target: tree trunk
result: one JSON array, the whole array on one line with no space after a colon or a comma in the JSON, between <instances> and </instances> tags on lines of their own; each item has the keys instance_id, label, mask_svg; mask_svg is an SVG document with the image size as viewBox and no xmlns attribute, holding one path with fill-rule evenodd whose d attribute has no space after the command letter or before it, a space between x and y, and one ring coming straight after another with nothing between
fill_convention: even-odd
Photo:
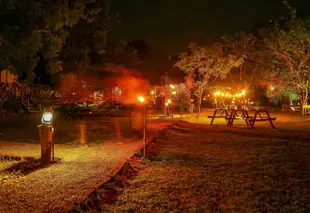
<instances>
[{"instance_id":1,"label":"tree trunk","mask_svg":"<svg viewBox=\"0 0 310 213\"><path fill-rule=\"evenodd\" d=\"M304 115L304 106L303 108L304 104L304 98L302 94L300 97L300 112L303 117Z\"/></svg>"},{"instance_id":2,"label":"tree trunk","mask_svg":"<svg viewBox=\"0 0 310 213\"><path fill-rule=\"evenodd\" d=\"M201 107L202 97L203 93L203 89L201 88L199 91L198 101L197 110L197 114L196 118L199 118L200 117Z\"/></svg>"},{"instance_id":3,"label":"tree trunk","mask_svg":"<svg viewBox=\"0 0 310 213\"><path fill-rule=\"evenodd\" d=\"M240 66L239 75L240 80L244 79L243 78L244 65L243 62Z\"/></svg>"}]
</instances>

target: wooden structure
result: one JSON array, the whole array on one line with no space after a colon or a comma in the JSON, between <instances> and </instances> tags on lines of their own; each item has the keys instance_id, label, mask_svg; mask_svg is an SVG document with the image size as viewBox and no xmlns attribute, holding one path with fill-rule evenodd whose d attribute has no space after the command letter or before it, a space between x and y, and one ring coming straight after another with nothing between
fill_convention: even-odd
<instances>
[{"instance_id":1,"label":"wooden structure","mask_svg":"<svg viewBox=\"0 0 310 213\"><path fill-rule=\"evenodd\" d=\"M262 122L266 121L269 122L272 128L276 128L273 123L272 121L276 120L276 118L270 116L268 109L256 109L252 110L240 109L221 109L217 108L219 109L215 109L212 116L208 116L208 118L211 118L211 123L209 124L213 125L214 119L219 118L224 118L226 121L228 127L232 127L233 124L236 119L241 119L245 121L246 125L252 128L254 128L256 122ZM250 113L254 113L251 116Z\"/></svg>"},{"instance_id":2,"label":"wooden structure","mask_svg":"<svg viewBox=\"0 0 310 213\"><path fill-rule=\"evenodd\" d=\"M6 84L16 83L17 81L17 76L10 72L9 70L5 69L6 70L1 70L0 73L0 83L8 83Z\"/></svg>"},{"instance_id":3,"label":"wooden structure","mask_svg":"<svg viewBox=\"0 0 310 213\"><path fill-rule=\"evenodd\" d=\"M0 83L0 111L14 111L17 113L20 111L26 111L31 112L31 110L38 111L40 110L40 105L44 99L50 99L52 92L49 86L35 85L36 84L30 85L25 84L9 83Z\"/></svg>"}]
</instances>

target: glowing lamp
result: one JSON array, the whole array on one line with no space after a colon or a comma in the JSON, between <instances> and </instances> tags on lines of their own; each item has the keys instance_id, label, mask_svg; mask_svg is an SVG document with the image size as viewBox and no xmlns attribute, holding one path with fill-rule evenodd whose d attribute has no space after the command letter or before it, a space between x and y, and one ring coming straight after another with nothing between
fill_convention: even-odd
<instances>
[{"instance_id":1,"label":"glowing lamp","mask_svg":"<svg viewBox=\"0 0 310 213\"><path fill-rule=\"evenodd\" d=\"M164 104L167 106L170 104L167 102Z\"/></svg>"},{"instance_id":2,"label":"glowing lamp","mask_svg":"<svg viewBox=\"0 0 310 213\"><path fill-rule=\"evenodd\" d=\"M176 91L172 91L172 95L176 95L178 93Z\"/></svg>"},{"instance_id":3,"label":"glowing lamp","mask_svg":"<svg viewBox=\"0 0 310 213\"><path fill-rule=\"evenodd\" d=\"M274 87L270 86L272 87L269 89L274 90Z\"/></svg>"},{"instance_id":4,"label":"glowing lamp","mask_svg":"<svg viewBox=\"0 0 310 213\"><path fill-rule=\"evenodd\" d=\"M44 109L44 110L41 121L43 124L51 124L53 121L53 110L50 108L46 109Z\"/></svg>"},{"instance_id":5,"label":"glowing lamp","mask_svg":"<svg viewBox=\"0 0 310 213\"><path fill-rule=\"evenodd\" d=\"M144 101L144 97L140 96L137 98L142 104Z\"/></svg>"},{"instance_id":6,"label":"glowing lamp","mask_svg":"<svg viewBox=\"0 0 310 213\"><path fill-rule=\"evenodd\" d=\"M170 88L175 89L175 86L171 84L170 83Z\"/></svg>"},{"instance_id":7,"label":"glowing lamp","mask_svg":"<svg viewBox=\"0 0 310 213\"><path fill-rule=\"evenodd\" d=\"M242 95L245 95L246 91L244 89L242 92Z\"/></svg>"},{"instance_id":8,"label":"glowing lamp","mask_svg":"<svg viewBox=\"0 0 310 213\"><path fill-rule=\"evenodd\" d=\"M151 91L151 93L153 96L155 92L153 91Z\"/></svg>"},{"instance_id":9,"label":"glowing lamp","mask_svg":"<svg viewBox=\"0 0 310 213\"><path fill-rule=\"evenodd\" d=\"M170 104L171 102L170 98L169 100L168 98L167 103Z\"/></svg>"}]
</instances>

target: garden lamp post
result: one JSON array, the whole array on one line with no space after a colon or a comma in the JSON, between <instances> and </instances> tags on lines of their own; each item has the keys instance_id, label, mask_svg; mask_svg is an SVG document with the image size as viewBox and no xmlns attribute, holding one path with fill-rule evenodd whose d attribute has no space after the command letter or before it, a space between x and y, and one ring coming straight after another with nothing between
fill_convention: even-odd
<instances>
[{"instance_id":1,"label":"garden lamp post","mask_svg":"<svg viewBox=\"0 0 310 213\"><path fill-rule=\"evenodd\" d=\"M142 105L143 103L143 146L144 144L143 152L143 156L145 159L146 155L146 107L145 100L143 96L138 96L138 98L137 98Z\"/></svg>"},{"instance_id":2,"label":"garden lamp post","mask_svg":"<svg viewBox=\"0 0 310 213\"><path fill-rule=\"evenodd\" d=\"M170 110L171 112L172 120L173 122L173 112L171 103L172 103L171 99L168 99L166 103L166 106L168 110L168 117L170 113ZM171 105L171 111L170 109L170 104Z\"/></svg>"},{"instance_id":3,"label":"garden lamp post","mask_svg":"<svg viewBox=\"0 0 310 213\"><path fill-rule=\"evenodd\" d=\"M53 110L50 108L46 108L48 109L44 109L44 110L41 121L41 125L38 126L39 130L40 141L41 147L41 164L46 165L54 161L54 152L53 135L54 129L52 125L53 119ZM52 154L53 151L53 156Z\"/></svg>"}]
</instances>

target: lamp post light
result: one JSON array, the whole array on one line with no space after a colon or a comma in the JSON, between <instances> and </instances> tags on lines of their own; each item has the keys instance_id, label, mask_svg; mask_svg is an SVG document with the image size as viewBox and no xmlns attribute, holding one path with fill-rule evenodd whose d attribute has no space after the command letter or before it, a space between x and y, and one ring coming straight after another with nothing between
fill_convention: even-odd
<instances>
[{"instance_id":1,"label":"lamp post light","mask_svg":"<svg viewBox=\"0 0 310 213\"><path fill-rule=\"evenodd\" d=\"M144 144L143 152L143 156L145 159L146 155L146 107L145 100L143 96L138 96L138 98L137 98L142 105L143 103L143 146Z\"/></svg>"},{"instance_id":2,"label":"lamp post light","mask_svg":"<svg viewBox=\"0 0 310 213\"><path fill-rule=\"evenodd\" d=\"M170 105L171 105L171 111L172 123L173 121L173 106L171 104L172 102L171 99L168 99L166 103L167 109L168 107L168 113L170 113Z\"/></svg>"},{"instance_id":3,"label":"lamp post light","mask_svg":"<svg viewBox=\"0 0 310 213\"><path fill-rule=\"evenodd\" d=\"M167 116L171 115L170 114L170 107L171 99L168 99L166 103L165 102Z\"/></svg>"},{"instance_id":4,"label":"lamp post light","mask_svg":"<svg viewBox=\"0 0 310 213\"><path fill-rule=\"evenodd\" d=\"M41 147L41 164L46 165L54 161L54 152L53 135L54 129L52 125L53 119L53 110L50 108L46 108L48 109L44 109L44 110L41 121L41 125L38 126L39 130L40 141Z\"/></svg>"}]
</instances>

